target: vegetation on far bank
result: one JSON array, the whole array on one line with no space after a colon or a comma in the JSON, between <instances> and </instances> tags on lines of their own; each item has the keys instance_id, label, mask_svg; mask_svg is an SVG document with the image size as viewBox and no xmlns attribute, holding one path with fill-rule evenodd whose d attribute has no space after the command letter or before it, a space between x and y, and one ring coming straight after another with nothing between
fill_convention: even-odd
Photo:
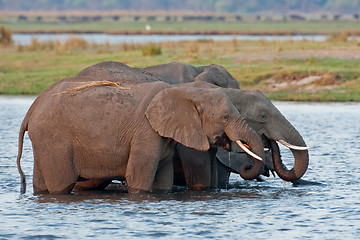
<instances>
[{"instance_id":1,"label":"vegetation on far bank","mask_svg":"<svg viewBox=\"0 0 360 240\"><path fill-rule=\"evenodd\" d=\"M314 14L310 15L288 14L263 14L241 15L225 13L220 14L195 12L158 12L146 11L142 12L108 11L80 11L21 11L17 12L7 11L0 11L0 24L10 29L15 33L87 33L140 34L257 34L261 35L268 34L284 35L299 34L336 34L343 31L349 35L360 35L360 18L359 14L350 14L346 15L336 14Z\"/></svg>"},{"instance_id":2,"label":"vegetation on far bank","mask_svg":"<svg viewBox=\"0 0 360 240\"><path fill-rule=\"evenodd\" d=\"M272 99L281 100L312 101L360 101L360 43L355 40L350 40L342 34L332 35L326 42L304 41L241 41L237 40L225 41L214 41L208 40L138 44L93 44L79 38L71 38L64 42L56 41L42 42L34 38L29 46L0 44L0 94L38 94L52 84L66 77L73 76L84 68L101 61L117 61L122 62L132 67L142 67L176 61L196 65L218 64L224 66L239 82L242 89L259 89Z\"/></svg>"},{"instance_id":3,"label":"vegetation on far bank","mask_svg":"<svg viewBox=\"0 0 360 240\"><path fill-rule=\"evenodd\" d=\"M305 34L322 34L326 35L335 34L341 32L345 33L349 36L360 36L360 23L355 21L321 22L308 22L304 21L292 22L218 22L199 22L195 21L185 22L152 22L148 23L144 22L112 22L102 21L104 22L78 23L39 23L33 22L3 23L4 26L10 29L15 33L98 33L121 34L245 34L268 35L282 35ZM146 30L146 26L150 26L151 30Z\"/></svg>"}]
</instances>

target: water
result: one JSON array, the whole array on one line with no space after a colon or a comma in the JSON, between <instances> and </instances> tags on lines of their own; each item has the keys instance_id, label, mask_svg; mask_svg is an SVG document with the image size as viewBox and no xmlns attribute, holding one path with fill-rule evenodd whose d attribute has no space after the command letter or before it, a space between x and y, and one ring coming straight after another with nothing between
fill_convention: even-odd
<instances>
[{"instance_id":1,"label":"water","mask_svg":"<svg viewBox=\"0 0 360 240\"><path fill-rule=\"evenodd\" d=\"M360 239L360 129L359 125L360 113L360 103L300 103L278 102L274 103L302 134L310 148L310 166L303 179L319 182L321 185L309 185L295 186L276 178L266 178L266 182L245 181L236 175L231 175L231 189L208 192L197 192L181 190L168 194L156 194L132 195L112 191L66 196L33 196L32 191L32 169L33 161L31 144L26 134L22 162L23 169L27 176L27 193L20 196L19 175L16 168L17 147L19 126L34 97L7 97L1 96L0 101L0 239L146 239ZM289 157L291 152L285 151L283 157Z\"/></svg>"},{"instance_id":2,"label":"water","mask_svg":"<svg viewBox=\"0 0 360 240\"><path fill-rule=\"evenodd\" d=\"M61 42L65 42L67 38L74 37L84 38L87 42L92 43L103 44L107 42L110 44L129 43L140 43L172 41L186 41L207 40L222 41L235 39L242 40L249 40L282 41L286 41L290 40L297 41L305 40L312 41L325 41L327 37L326 35L294 35L290 36L274 35L128 35L106 34L95 34L89 33L91 34L13 34L12 36L15 44L19 45L29 45L33 37L45 42L48 41L54 41L58 40Z\"/></svg>"}]
</instances>

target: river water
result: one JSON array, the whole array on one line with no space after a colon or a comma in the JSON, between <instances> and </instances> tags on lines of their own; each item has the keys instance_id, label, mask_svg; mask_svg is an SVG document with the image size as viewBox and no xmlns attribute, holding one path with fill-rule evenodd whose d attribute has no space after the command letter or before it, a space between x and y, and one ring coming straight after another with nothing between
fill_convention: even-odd
<instances>
[{"instance_id":1,"label":"river water","mask_svg":"<svg viewBox=\"0 0 360 240\"><path fill-rule=\"evenodd\" d=\"M167 194L153 194L133 195L112 191L62 196L32 195L32 173L33 159L30 141L26 134L22 162L22 166L27 178L27 193L20 195L19 175L16 166L17 147L19 126L34 97L11 97L1 96L0 101L0 239L153 239L360 239L360 103L303 103L275 102L275 104L300 132L310 147L310 163L308 171L303 178L319 184L296 186L273 177L266 178L266 182L244 181L237 175L231 175L231 184L228 190L197 192L180 190ZM289 150L282 153L284 158L290 157Z\"/></svg>"},{"instance_id":2,"label":"river water","mask_svg":"<svg viewBox=\"0 0 360 240\"><path fill-rule=\"evenodd\" d=\"M44 34L13 34L12 37L16 45L29 45L33 37L43 42L59 40L61 43L72 37L82 38L91 43L102 44L107 43L111 44L132 43L146 43L153 42L155 43L167 41L190 41L203 40L226 41L234 39L241 40L248 40L257 41L261 40L268 41L289 41L287 40L298 41L304 40L311 41L325 41L328 36L324 35L293 35L289 36L277 35L158 35L154 34L144 35L129 35L89 33L85 34Z\"/></svg>"}]
</instances>

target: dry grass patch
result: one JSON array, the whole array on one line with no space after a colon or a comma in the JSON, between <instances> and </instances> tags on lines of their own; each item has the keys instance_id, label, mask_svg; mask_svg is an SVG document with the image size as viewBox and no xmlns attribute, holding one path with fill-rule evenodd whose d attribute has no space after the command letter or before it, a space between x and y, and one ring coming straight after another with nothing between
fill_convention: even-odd
<instances>
[{"instance_id":1,"label":"dry grass patch","mask_svg":"<svg viewBox=\"0 0 360 240\"><path fill-rule=\"evenodd\" d=\"M276 74L269 78L264 81L264 86L266 86L264 90L268 92L284 91L285 90L289 92L307 92L312 93L321 90L330 90L335 89L341 87L343 83L342 80L343 79L341 75L330 73L291 73L287 74Z\"/></svg>"},{"instance_id":2,"label":"dry grass patch","mask_svg":"<svg viewBox=\"0 0 360 240\"><path fill-rule=\"evenodd\" d=\"M128 88L120 86L120 84L114 82L108 81L92 81L88 82L72 82L70 83L82 84L82 85L72 88L70 88L62 92L56 93L51 95L57 95L69 93L85 91L91 88L96 87L115 87L118 89L124 90L128 90L131 88Z\"/></svg>"},{"instance_id":3,"label":"dry grass patch","mask_svg":"<svg viewBox=\"0 0 360 240\"><path fill-rule=\"evenodd\" d=\"M153 43L150 42L150 43L142 45L140 48L143 56L154 56L161 55L162 53L162 49L161 44Z\"/></svg>"},{"instance_id":4,"label":"dry grass patch","mask_svg":"<svg viewBox=\"0 0 360 240\"><path fill-rule=\"evenodd\" d=\"M7 46L11 46L13 44L12 35L12 31L9 29L2 26L0 28L0 45L2 45L6 47Z\"/></svg>"}]
</instances>

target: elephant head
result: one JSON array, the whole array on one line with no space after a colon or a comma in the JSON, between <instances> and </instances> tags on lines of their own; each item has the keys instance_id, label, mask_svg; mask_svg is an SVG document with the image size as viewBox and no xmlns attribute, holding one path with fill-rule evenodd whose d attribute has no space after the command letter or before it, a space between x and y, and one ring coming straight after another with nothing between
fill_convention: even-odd
<instances>
[{"instance_id":1,"label":"elephant head","mask_svg":"<svg viewBox=\"0 0 360 240\"><path fill-rule=\"evenodd\" d=\"M156 95L147 108L146 115L152 128L159 134L164 137L173 139L187 147L195 149L199 151L208 151L211 145L216 146L220 146L229 150L232 142L236 142L244 149L255 158L252 166L248 165L243 167L240 171L241 176L245 179L254 179L260 174L263 168L263 160L265 155L261 139L255 132L244 120L234 106L228 97L221 88L211 89L206 89L190 87L185 87L186 83L181 87L174 87L166 89ZM250 149L256 154L251 153L247 148L243 146L243 142L249 145Z\"/></svg>"},{"instance_id":2,"label":"elephant head","mask_svg":"<svg viewBox=\"0 0 360 240\"><path fill-rule=\"evenodd\" d=\"M246 121L250 127L254 129L256 133L262 136L265 146L272 150L274 169L280 178L287 181L295 181L303 176L307 169L309 161L308 149L302 137L299 133L271 102L270 100L259 91L246 91L227 89L225 91L232 101L234 105L241 115ZM295 160L294 167L289 171L282 162L279 149L277 142L281 143L291 150Z\"/></svg>"},{"instance_id":3,"label":"elephant head","mask_svg":"<svg viewBox=\"0 0 360 240\"><path fill-rule=\"evenodd\" d=\"M239 89L239 82L223 67L219 65L213 64L205 66L201 66L197 67L187 64L176 62L172 62L165 64L152 66L141 69L144 73L148 73L155 74L162 81L172 84L178 84L192 82L205 82L213 84L217 86L228 88L232 88Z\"/></svg>"},{"instance_id":4,"label":"elephant head","mask_svg":"<svg viewBox=\"0 0 360 240\"><path fill-rule=\"evenodd\" d=\"M197 68L203 70L198 75L194 77L194 82L198 81L202 81L206 82L211 83L220 87L239 89L239 82L223 67L219 65L213 64L210 65Z\"/></svg>"}]
</instances>

